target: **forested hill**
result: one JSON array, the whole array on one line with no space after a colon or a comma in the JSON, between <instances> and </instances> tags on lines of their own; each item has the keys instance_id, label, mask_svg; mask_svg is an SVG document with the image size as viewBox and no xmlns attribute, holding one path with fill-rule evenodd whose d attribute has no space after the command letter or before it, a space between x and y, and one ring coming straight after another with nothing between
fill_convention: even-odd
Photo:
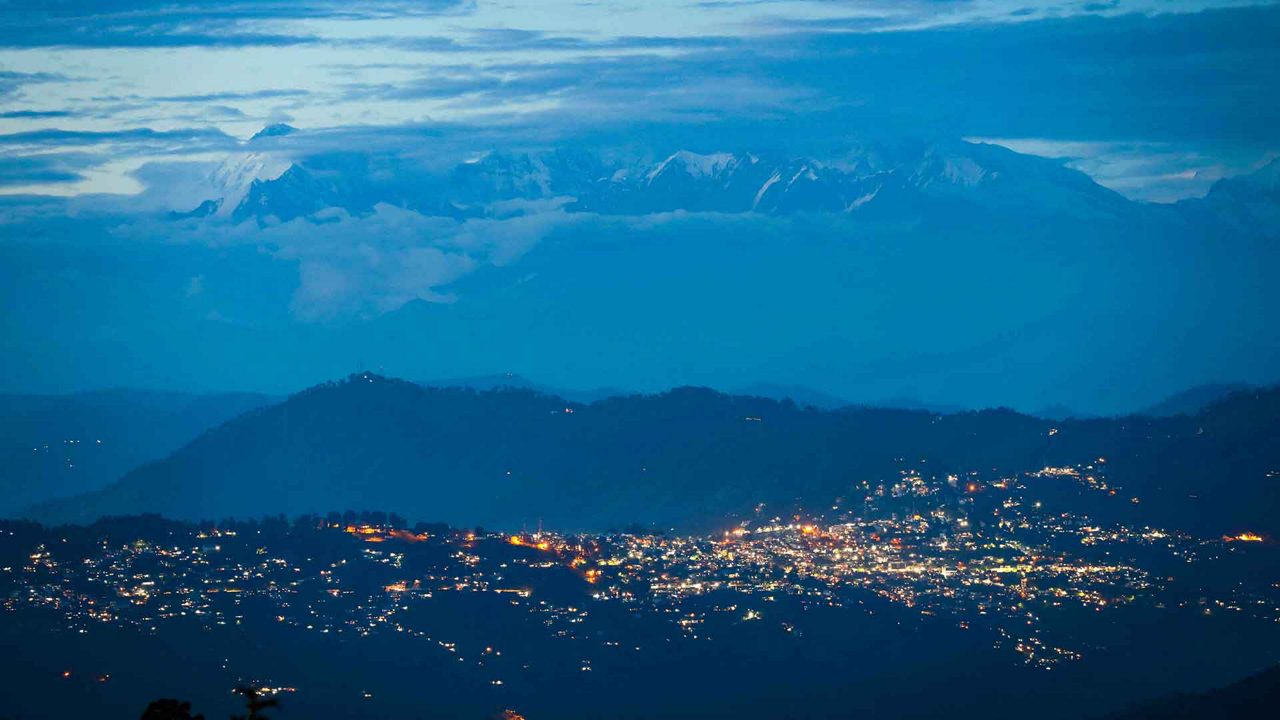
<instances>
[{"instance_id":1,"label":"forested hill","mask_svg":"<svg viewBox=\"0 0 1280 720\"><path fill-rule=\"evenodd\" d=\"M761 398L726 395L700 388L681 388L657 395L621 396L583 405L522 389L437 389L366 373L303 391L276 405L249 412L210 431L163 460L137 469L105 490L35 507L29 515L47 522L85 521L102 515L149 512L190 519L383 508L417 520L510 527L538 523L565 529L601 529L635 524L707 528L758 513L823 512L836 502L855 513L868 489L911 470L933 482L974 471L990 481L1002 476L1041 486L1059 501L1100 517L1215 533L1252 529L1275 534L1280 528L1280 390L1252 390L1232 395L1193 416L1050 421L1003 409L949 414L857 407L827 411ZM1079 466L1095 462L1113 492L1061 491L1066 479L1026 475L1046 467Z\"/></svg>"}]
</instances>

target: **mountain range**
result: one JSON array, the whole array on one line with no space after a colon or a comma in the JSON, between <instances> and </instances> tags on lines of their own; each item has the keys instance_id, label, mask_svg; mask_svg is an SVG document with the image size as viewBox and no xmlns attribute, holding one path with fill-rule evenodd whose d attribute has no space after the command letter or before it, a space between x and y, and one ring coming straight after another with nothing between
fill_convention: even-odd
<instances>
[{"instance_id":1,"label":"mountain range","mask_svg":"<svg viewBox=\"0 0 1280 720\"><path fill-rule=\"evenodd\" d=\"M27 514L44 522L81 522L105 515L154 512L181 519L240 517L386 507L413 519L514 528L543 521L554 527L585 530L639 525L707 529L753 516L822 511L843 500L855 514L866 488L913 471L937 479L974 472L1027 479L1034 492L1103 520L1137 522L1209 533L1280 532L1280 438L1280 389L1251 390L1231 395L1192 416L1049 421L1002 409L952 414L852 407L832 412L763 398L726 395L702 388L680 388L661 394L614 397L586 404L518 388L487 390L428 387L366 373L298 393L282 403L251 411L207 432L162 460L139 467L101 491L38 505ZM1099 493L1056 476L1027 476L1046 467L1066 467L1105 462L1105 481L1115 492Z\"/></svg>"},{"instance_id":2,"label":"mountain range","mask_svg":"<svg viewBox=\"0 0 1280 720\"><path fill-rule=\"evenodd\" d=\"M237 223L253 220L261 224L314 216L324 209L339 208L353 215L370 214L379 203L397 206L428 215L460 219L512 212L494 207L512 201L559 200L567 211L623 216L680 211L777 215L816 213L854 214L875 221L907 221L974 208L1021 215L1046 215L1094 219L1154 213L1176 222L1224 222L1251 233L1273 233L1280 215L1276 178L1280 170L1277 160L1253 175L1219 181L1206 197L1170 205L1153 205L1131 201L1057 160L1018 153L998 145L957 140L866 142L828 158L742 152L696 152L684 148L662 157L630 156L565 148L532 152L487 151L455 163L427 164L406 156L355 151L315 153L288 162L256 151L229 160L210 177L208 186L223 193L174 218L222 214Z\"/></svg>"}]
</instances>

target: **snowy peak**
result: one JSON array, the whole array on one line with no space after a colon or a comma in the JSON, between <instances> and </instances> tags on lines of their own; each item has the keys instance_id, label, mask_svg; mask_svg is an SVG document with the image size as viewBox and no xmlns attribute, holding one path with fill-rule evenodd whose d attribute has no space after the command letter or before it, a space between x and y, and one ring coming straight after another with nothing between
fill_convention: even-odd
<instances>
[{"instance_id":1,"label":"snowy peak","mask_svg":"<svg viewBox=\"0 0 1280 720\"><path fill-rule=\"evenodd\" d=\"M970 157L945 156L931 153L911 176L912 183L922 189L938 183L966 188L973 188L985 182L994 180L999 177L999 172L985 167Z\"/></svg>"},{"instance_id":2,"label":"snowy peak","mask_svg":"<svg viewBox=\"0 0 1280 720\"><path fill-rule=\"evenodd\" d=\"M208 175L208 184L213 188L220 205L219 213L228 213L239 205L255 183L273 180L281 176L291 166L288 162L267 154L259 153L250 153L229 158Z\"/></svg>"},{"instance_id":3,"label":"snowy peak","mask_svg":"<svg viewBox=\"0 0 1280 720\"><path fill-rule=\"evenodd\" d=\"M313 156L282 167L263 154L249 154L219 167L214 181L227 189L218 214L231 214L236 222L255 217L260 224L273 217L284 222L335 206L354 214L369 213L379 203L455 218L485 216L498 204L516 200L568 199L565 210L609 214L648 214L680 211L734 213L868 213L905 220L956 209L961 205L1010 213L1041 212L1099 215L1129 211L1134 204L1055 161L1019 154L999 146L949 141L858 146L832 159L769 157L743 153L676 151L658 161L619 160L596 153L562 149L543 152L482 152L443 166L424 167L418 159L351 152Z\"/></svg>"},{"instance_id":4,"label":"snowy peak","mask_svg":"<svg viewBox=\"0 0 1280 720\"><path fill-rule=\"evenodd\" d=\"M660 177L674 173L697 179L716 179L733 170L740 162L738 157L730 153L697 154L683 149L668 157L647 173L646 179L650 185Z\"/></svg>"}]
</instances>

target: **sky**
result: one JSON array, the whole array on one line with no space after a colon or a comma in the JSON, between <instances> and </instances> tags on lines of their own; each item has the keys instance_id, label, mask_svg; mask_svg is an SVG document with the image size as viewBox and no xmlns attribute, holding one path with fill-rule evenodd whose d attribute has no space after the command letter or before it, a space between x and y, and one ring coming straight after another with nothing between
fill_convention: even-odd
<instances>
[{"instance_id":1,"label":"sky","mask_svg":"<svg viewBox=\"0 0 1280 720\"><path fill-rule=\"evenodd\" d=\"M494 2L294 2L12 1L0 3L6 22L0 32L0 136L7 155L3 193L16 194L137 193L137 168L164 159L197 159L228 151L273 121L332 131L439 125L520 126L562 136L645 121L676 124L733 118L764 118L806 126L793 132L828 136L894 130L995 139L1011 147L1067 159L1110 186L1136 197L1166 200L1202 193L1214 179L1249 168L1275 149L1276 11L1242 2L1119 1L1099 3L804 1Z\"/></svg>"},{"instance_id":2,"label":"sky","mask_svg":"<svg viewBox=\"0 0 1280 720\"><path fill-rule=\"evenodd\" d=\"M1280 154L1280 6L1244 1L1139 0L1103 2L754 0L329 2L310 1L0 0L0 250L6 388L56 392L109 385L288 391L367 363L422 377L514 371L567 386L616 385L647 390L690 381L728 387L766 381L811 386L862 401L909 394L940 403L1080 406L1112 412L1203 381L1275 382L1278 374L1267 281L1225 276L1209 288L1181 264L1160 278L1118 278L1111 288L1093 287L1085 270L1065 280L1078 294L1029 303L1025 313L1001 299L973 300L959 320L939 321L924 309L948 306L942 292L963 292L946 279L918 290L922 305L885 303L905 275L940 273L938 248L924 249L929 259L886 258L883 248L848 243L851 233L903 244L903 236L824 220L652 216L613 220L570 216L554 203L482 218L444 220L384 203L363 214L337 210L325 221L168 223L164 213L190 210L233 184L275 178L292 164L341 152L395 159L394 170L442 166L495 149L577 148L658 159L680 148L836 159L861 142L962 139L1052 159L1139 205L1195 202L1220 180L1256 172ZM1081 321L1046 375L1010 366L1026 339L1030 327L1049 327L1087 294L1124 331L1142 303L1119 289L1151 281L1177 322L1100 362ZM737 292L745 286L815 320L771 332L744 318L703 317L712 289ZM1203 233L1179 230L1182 244L1124 258L1137 274L1203 253ZM1010 277L1042 277L1045 255L1015 260L994 241L953 262L996 263ZM1211 256L1225 272L1255 271L1265 252L1245 243ZM537 304L558 321L506 358L502 339L524 336ZM881 307L883 314L849 326L807 303ZM530 276L560 278L561 288L512 299L509 284ZM884 348L906 343L908 322L933 348L910 363ZM603 272L624 273L627 264L650 268L650 284L619 292L631 279L595 284ZM449 312L448 350L403 337L429 333L438 313ZM1056 247L1061 232L1036 225L1009 229L1025 242ZM851 276L825 279L822 294L806 288L829 262L846 262ZM701 247L665 247L674 228L696 228ZM250 138L277 122L299 130L288 138ZM615 317L581 319L566 308L597 305ZM735 257L723 244L758 236L752 251ZM668 334L674 318L703 318ZM804 232L810 246L777 245ZM669 280L677 285L667 298L652 293ZM770 268L788 267L785 280L762 275ZM598 250L602 234L624 246ZM735 364L734 347L755 359ZM616 257L659 247L653 256Z\"/></svg>"}]
</instances>

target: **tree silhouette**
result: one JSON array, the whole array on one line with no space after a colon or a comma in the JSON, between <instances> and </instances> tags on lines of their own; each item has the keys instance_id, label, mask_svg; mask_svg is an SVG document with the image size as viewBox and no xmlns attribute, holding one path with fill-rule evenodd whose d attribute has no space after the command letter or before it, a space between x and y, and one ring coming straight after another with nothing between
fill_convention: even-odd
<instances>
[{"instance_id":1,"label":"tree silhouette","mask_svg":"<svg viewBox=\"0 0 1280 720\"><path fill-rule=\"evenodd\" d=\"M276 699L267 696L258 688L248 686L236 687L236 692L245 696L248 715L233 716L232 720L270 720L261 712L269 708L278 707L279 703Z\"/></svg>"},{"instance_id":2,"label":"tree silhouette","mask_svg":"<svg viewBox=\"0 0 1280 720\"><path fill-rule=\"evenodd\" d=\"M149 704L141 716L141 720L204 720L204 716L198 714L193 716L190 711L191 703L169 698L155 700Z\"/></svg>"}]
</instances>

